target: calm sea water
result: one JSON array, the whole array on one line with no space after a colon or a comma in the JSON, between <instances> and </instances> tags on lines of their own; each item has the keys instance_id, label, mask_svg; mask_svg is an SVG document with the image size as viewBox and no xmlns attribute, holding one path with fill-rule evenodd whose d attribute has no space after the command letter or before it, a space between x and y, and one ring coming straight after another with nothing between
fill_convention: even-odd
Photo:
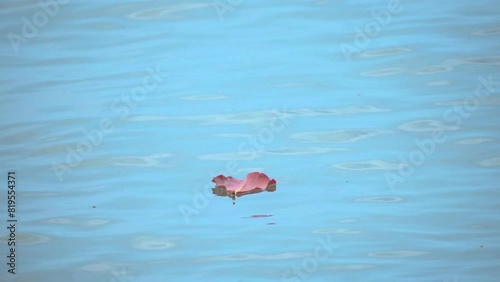
<instances>
[{"instance_id":1,"label":"calm sea water","mask_svg":"<svg viewBox=\"0 0 500 282\"><path fill-rule=\"evenodd\" d=\"M101 281L105 282L202 281L497 281L500 274L499 187L500 27L498 1L247 1L243 0L187 1L26 1L1 1L0 153L1 167L1 281ZM221 174L242 178L251 171L260 171L277 180L277 191L238 197L234 206L231 199L212 195L212 177ZM15 274L9 273L9 225L7 172L15 172L16 186Z\"/></svg>"}]
</instances>

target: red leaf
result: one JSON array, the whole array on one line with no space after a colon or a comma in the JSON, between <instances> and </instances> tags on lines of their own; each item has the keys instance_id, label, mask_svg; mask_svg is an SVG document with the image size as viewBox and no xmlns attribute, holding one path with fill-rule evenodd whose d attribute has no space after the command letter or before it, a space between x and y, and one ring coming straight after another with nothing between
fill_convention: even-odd
<instances>
[{"instance_id":1,"label":"red leaf","mask_svg":"<svg viewBox=\"0 0 500 282\"><path fill-rule=\"evenodd\" d=\"M233 178L232 176L227 177L223 175L219 175L213 178L212 182L216 183L216 188L220 188L226 190L226 192L231 192L237 195L246 194L250 194L260 192L263 190L271 191L269 192L275 191L275 186L276 182L274 179L270 179L266 174L257 172L253 172L248 174L246 178L242 180Z\"/></svg>"}]
</instances>

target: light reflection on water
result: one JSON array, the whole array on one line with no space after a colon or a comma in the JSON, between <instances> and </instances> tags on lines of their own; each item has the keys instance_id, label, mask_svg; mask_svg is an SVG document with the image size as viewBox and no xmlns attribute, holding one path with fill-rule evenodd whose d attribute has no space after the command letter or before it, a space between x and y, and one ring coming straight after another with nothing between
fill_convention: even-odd
<instances>
[{"instance_id":1,"label":"light reflection on water","mask_svg":"<svg viewBox=\"0 0 500 282\"><path fill-rule=\"evenodd\" d=\"M391 16L391 21L365 43L357 46L356 32L376 20L374 15L387 7L387 1L313 1L297 3L254 1L222 1L224 11L208 1L159 3L106 2L98 4L64 3L37 32L14 47L9 40L10 31L22 35L23 16L30 21L42 8L35 3L2 4L1 82L0 156L3 174L14 169L18 177L18 274L12 276L2 268L1 281L344 281L443 281L455 276L457 281L495 281L500 274L495 258L499 250L497 223L498 171L498 112L499 102L498 5L490 0L458 3L401 1L402 11ZM226 199L212 195L211 179L220 172L241 178L251 171L262 171L279 182L276 192L245 195L234 206ZM472 110L459 111L475 93L481 77L491 82ZM148 67L168 74L154 87L148 79ZM349 61L339 46L348 43L356 48ZM110 133L99 132L103 118L114 122ZM435 131L443 133L444 141L428 145ZM401 177L392 188L386 175ZM2 249L7 250L8 236L0 235ZM423 159L410 163L419 151ZM432 147L428 154L418 144Z\"/></svg>"}]
</instances>

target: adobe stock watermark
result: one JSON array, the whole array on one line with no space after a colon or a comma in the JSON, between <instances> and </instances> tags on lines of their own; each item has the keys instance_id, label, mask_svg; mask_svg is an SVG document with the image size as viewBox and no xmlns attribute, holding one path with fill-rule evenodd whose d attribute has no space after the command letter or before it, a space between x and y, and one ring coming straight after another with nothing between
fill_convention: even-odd
<instances>
[{"instance_id":1,"label":"adobe stock watermark","mask_svg":"<svg viewBox=\"0 0 500 282\"><path fill-rule=\"evenodd\" d=\"M445 131L441 128L435 128L432 132L430 137L422 139L415 140L416 149L412 150L406 157L401 155L399 157L400 161L397 172L385 172L385 178L387 183L393 192L397 185L402 183L415 172L416 168L424 164L427 158L435 152L437 145L446 142L447 138ZM469 118L473 112L477 110L481 100L492 95L496 90L494 86L499 82L494 82L491 74L486 78L480 75L478 78L479 82L476 87L474 93L459 103L448 109L443 113L442 118L444 122L454 127L460 127L465 119Z\"/></svg>"},{"instance_id":2,"label":"adobe stock watermark","mask_svg":"<svg viewBox=\"0 0 500 282\"><path fill-rule=\"evenodd\" d=\"M37 3L39 8L30 18L26 17L21 18L22 23L23 23L19 33L11 32L7 33L7 37L15 54L19 53L20 48L21 44L28 43L30 39L32 39L38 35L39 31L43 28L48 24L50 19L55 17L60 11L61 6L69 3L69 0L42 0Z\"/></svg>"},{"instance_id":3,"label":"adobe stock watermark","mask_svg":"<svg viewBox=\"0 0 500 282\"><path fill-rule=\"evenodd\" d=\"M224 15L228 12L232 11L242 3L242 0L213 0L212 5L214 8L219 18L219 20L223 21L225 19Z\"/></svg>"},{"instance_id":4,"label":"adobe stock watermark","mask_svg":"<svg viewBox=\"0 0 500 282\"><path fill-rule=\"evenodd\" d=\"M249 154L249 159L256 157L259 152L260 151L264 150L265 146L273 141L276 133L283 131L289 123L289 116L284 108L283 111L276 111L274 116L265 127L262 127L257 134L247 137L247 139L241 142L238 147L238 153L243 154ZM213 184L208 183L202 188L195 188L191 204L182 204L178 206L178 208L183 217L186 224L189 224L192 216L197 215L204 209L208 207L211 198L213 197L212 188L214 188ZM240 164L236 161L228 161L225 166L225 170L218 173L213 173L211 177L222 174L223 175L233 175L239 172Z\"/></svg>"},{"instance_id":5,"label":"adobe stock watermark","mask_svg":"<svg viewBox=\"0 0 500 282\"><path fill-rule=\"evenodd\" d=\"M318 238L317 242L317 246L314 248L313 255L303 259L300 264L295 264L289 269L283 272L281 277L281 281L286 282L298 282L303 281L309 278L318 268L320 264L330 258L334 253L335 246L332 241L332 236L328 236L325 241L323 238Z\"/></svg>"},{"instance_id":6,"label":"adobe stock watermark","mask_svg":"<svg viewBox=\"0 0 500 282\"><path fill-rule=\"evenodd\" d=\"M354 31L355 33L352 44L344 42L340 43L340 48L346 60L350 61L352 55L360 53L370 44L371 40L379 35L382 29L389 25L392 20L393 15L397 15L401 13L404 9L401 4L400 0L389 0L389 1L384 9L372 11L372 20L366 23L363 29L356 27Z\"/></svg>"},{"instance_id":7,"label":"adobe stock watermark","mask_svg":"<svg viewBox=\"0 0 500 282\"><path fill-rule=\"evenodd\" d=\"M146 99L151 91L155 90L163 81L168 74L160 72L158 65L154 69L148 66L145 70L146 75L142 79L142 84L131 89L129 93L124 93L113 101L110 106L110 110L114 113L120 115L115 118L102 118L99 122L97 126L89 130L85 129L81 131L82 137L80 142L74 146L66 146L66 156L64 163L52 162L52 168L60 182L62 182L64 174L79 166L85 158L89 156L95 148L102 144L106 135L112 133L116 124L120 121L126 120L130 115L132 110L138 107L140 103Z\"/></svg>"}]
</instances>

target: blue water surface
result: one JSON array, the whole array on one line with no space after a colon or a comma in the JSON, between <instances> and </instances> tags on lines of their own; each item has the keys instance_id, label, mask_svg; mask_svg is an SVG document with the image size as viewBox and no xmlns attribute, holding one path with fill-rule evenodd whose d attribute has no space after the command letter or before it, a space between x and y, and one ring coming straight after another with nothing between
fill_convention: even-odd
<instances>
[{"instance_id":1,"label":"blue water surface","mask_svg":"<svg viewBox=\"0 0 500 282\"><path fill-rule=\"evenodd\" d=\"M119 1L1 1L0 90L0 159L2 179L0 252L2 257L0 281L44 282L49 281L146 282L179 281L497 281L500 276L499 186L500 28L498 1L412 1L406 0L362 1L265 1L259 0ZM212 177L221 174L242 178L256 170L277 180L277 190L238 197L233 205L231 198L212 195ZM16 274L9 273L8 187L7 172L15 172Z\"/></svg>"}]
</instances>

